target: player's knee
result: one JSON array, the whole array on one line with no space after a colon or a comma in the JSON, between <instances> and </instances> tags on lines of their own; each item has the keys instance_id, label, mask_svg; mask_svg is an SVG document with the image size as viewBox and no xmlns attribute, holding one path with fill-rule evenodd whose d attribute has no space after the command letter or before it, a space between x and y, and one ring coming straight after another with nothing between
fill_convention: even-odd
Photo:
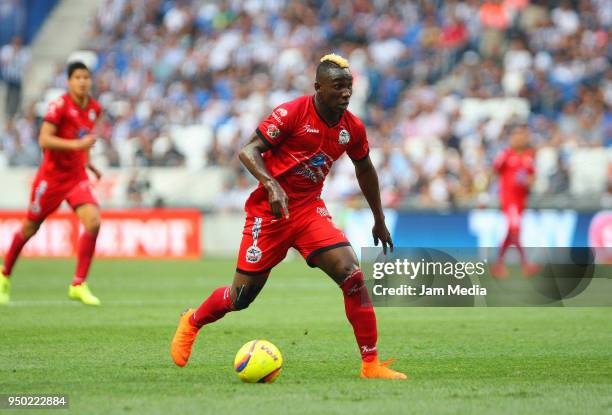
<instances>
[{"instance_id":1,"label":"player's knee","mask_svg":"<svg viewBox=\"0 0 612 415\"><path fill-rule=\"evenodd\" d=\"M91 215L93 216L89 217L83 221L83 224L86 231L90 233L96 233L100 230L101 220L99 215Z\"/></svg>"},{"instance_id":2,"label":"player's knee","mask_svg":"<svg viewBox=\"0 0 612 415\"><path fill-rule=\"evenodd\" d=\"M236 311L243 310L249 307L256 297L257 294L258 293L246 286L241 286L232 290L231 296L233 309Z\"/></svg>"},{"instance_id":3,"label":"player's knee","mask_svg":"<svg viewBox=\"0 0 612 415\"><path fill-rule=\"evenodd\" d=\"M237 298L232 301L233 309L237 311L243 310L248 308L251 303L252 303L254 299L243 297L239 297L241 298Z\"/></svg>"},{"instance_id":4,"label":"player's knee","mask_svg":"<svg viewBox=\"0 0 612 415\"><path fill-rule=\"evenodd\" d=\"M40 223L27 220L24 224L22 228L22 231L25 238L28 239L35 235L40 227Z\"/></svg>"},{"instance_id":5,"label":"player's knee","mask_svg":"<svg viewBox=\"0 0 612 415\"><path fill-rule=\"evenodd\" d=\"M340 287L345 295L352 296L362 292L364 285L364 278L362 273L359 267L355 267L353 271L341 282Z\"/></svg>"},{"instance_id":6,"label":"player's knee","mask_svg":"<svg viewBox=\"0 0 612 415\"><path fill-rule=\"evenodd\" d=\"M509 232L513 235L518 235L520 232L520 224L516 223L511 223L509 227Z\"/></svg>"},{"instance_id":7,"label":"player's knee","mask_svg":"<svg viewBox=\"0 0 612 415\"><path fill-rule=\"evenodd\" d=\"M354 262L338 261L333 268L333 272L337 280L342 281L346 280L348 278L353 274L359 269L358 265Z\"/></svg>"}]
</instances>

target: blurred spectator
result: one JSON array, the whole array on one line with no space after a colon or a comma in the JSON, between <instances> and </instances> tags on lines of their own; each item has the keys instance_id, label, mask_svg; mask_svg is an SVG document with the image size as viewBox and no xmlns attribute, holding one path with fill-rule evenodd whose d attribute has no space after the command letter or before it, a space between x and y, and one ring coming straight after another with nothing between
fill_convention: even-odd
<instances>
[{"instance_id":1,"label":"blurred spectator","mask_svg":"<svg viewBox=\"0 0 612 415\"><path fill-rule=\"evenodd\" d=\"M238 149L272 108L299 95L312 93L314 69L319 57L331 51L343 54L350 60L355 82L350 109L365 120L374 161L380 171L382 192L386 206L400 206L405 203L430 207L455 207L480 205L494 189L488 189L488 169L495 154L507 144L507 123L518 117L529 124L536 148L553 148L560 158L548 176L549 188L542 191L550 195L568 193L571 155L582 146L599 148L612 145L612 71L609 60L609 37L612 15L609 0L589 0L550 2L539 0L441 0L436 2L319 0L218 1L186 0L176 1L144 0L105 0L92 22L90 35L83 46L98 54L98 66L94 68L96 94L108 113L99 126L103 144L95 155L118 167L183 166L187 168L230 167L234 174L218 207L241 205L250 186L236 157ZM16 147L39 151L28 129L35 132L37 119L14 116L12 124L2 133L4 153L12 164L31 164L35 159L16 157ZM351 164L345 160L331 171L325 190L328 200L352 201L359 193ZM61 66L49 86L63 89L65 77Z\"/></svg>"},{"instance_id":2,"label":"blurred spectator","mask_svg":"<svg viewBox=\"0 0 612 415\"><path fill-rule=\"evenodd\" d=\"M30 60L30 52L29 48L23 46L21 38L17 36L13 38L12 42L3 46L0 50L0 74L3 82L6 86L6 106L5 110L7 118L12 118L20 108L21 104L22 86L22 79Z\"/></svg>"},{"instance_id":3,"label":"blurred spectator","mask_svg":"<svg viewBox=\"0 0 612 415\"><path fill-rule=\"evenodd\" d=\"M138 172L134 172L130 178L126 190L128 203L132 206L137 207L145 205L146 206L150 206L152 199L150 192L151 186L149 179L145 174L139 174Z\"/></svg>"}]
</instances>

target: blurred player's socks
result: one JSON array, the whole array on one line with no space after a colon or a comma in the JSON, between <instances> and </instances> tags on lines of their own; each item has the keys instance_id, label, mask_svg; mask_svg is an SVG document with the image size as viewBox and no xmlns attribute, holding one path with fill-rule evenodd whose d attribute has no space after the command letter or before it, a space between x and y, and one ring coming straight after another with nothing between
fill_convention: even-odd
<instances>
[{"instance_id":1,"label":"blurred player's socks","mask_svg":"<svg viewBox=\"0 0 612 415\"><path fill-rule=\"evenodd\" d=\"M20 230L15 233L10 247L5 257L3 266L2 270L2 274L7 278L11 273L13 267L23 247L28 240L25 236L21 230Z\"/></svg>"},{"instance_id":2,"label":"blurred player's socks","mask_svg":"<svg viewBox=\"0 0 612 415\"><path fill-rule=\"evenodd\" d=\"M521 243L521 232L517 229L510 229L499 250L499 260L502 260L506 254L506 252L510 246L514 245L519 252L519 254L521 257L521 262L525 262L525 252Z\"/></svg>"},{"instance_id":3,"label":"blurred player's socks","mask_svg":"<svg viewBox=\"0 0 612 415\"><path fill-rule=\"evenodd\" d=\"M374 361L377 357L376 341L377 343L377 330L375 313L365 284L361 270L357 269L340 285L344 296L345 309L346 315L353 328L354 332L361 353L362 359L366 362Z\"/></svg>"},{"instance_id":4,"label":"blurred player's socks","mask_svg":"<svg viewBox=\"0 0 612 415\"><path fill-rule=\"evenodd\" d=\"M228 311L233 311L233 307L230 293L231 287L229 286L216 288L211 294L190 317L189 322L194 326L199 328L205 325L213 322L223 317Z\"/></svg>"},{"instance_id":5,"label":"blurred player's socks","mask_svg":"<svg viewBox=\"0 0 612 415\"><path fill-rule=\"evenodd\" d=\"M73 286L80 285L86 280L95 250L96 242L98 233L96 231L95 233L84 231L79 238L77 252L77 260L76 271L72 283Z\"/></svg>"},{"instance_id":6,"label":"blurred player's socks","mask_svg":"<svg viewBox=\"0 0 612 415\"><path fill-rule=\"evenodd\" d=\"M516 229L510 229L508 232L506 237L503 242L499 252L498 260L500 263L503 259L508 248L512 245L516 247L519 252L521 263L525 264L525 255L524 250L520 242L520 231Z\"/></svg>"}]
</instances>

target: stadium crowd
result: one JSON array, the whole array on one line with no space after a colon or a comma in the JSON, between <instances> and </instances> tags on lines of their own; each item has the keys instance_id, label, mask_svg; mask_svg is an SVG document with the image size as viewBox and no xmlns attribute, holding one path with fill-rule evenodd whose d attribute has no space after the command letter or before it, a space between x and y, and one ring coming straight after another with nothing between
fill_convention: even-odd
<instances>
[{"instance_id":1,"label":"stadium crowd","mask_svg":"<svg viewBox=\"0 0 612 415\"><path fill-rule=\"evenodd\" d=\"M569 161L575 148L612 146L612 74L609 39L612 20L612 0L545 1L527 0L465 1L316 0L304 1L276 0L216 1L106 0L91 23L91 32L83 47L96 53L95 94L107 112L97 132L103 141L96 145L96 159L112 167L179 166L195 156L201 160L200 166L231 166L235 172L218 207L240 209L251 184L241 171L236 155L241 143L251 135L260 120L278 104L311 92L317 58L333 50L349 58L355 81L350 109L365 120L381 182L385 205L395 207L409 198L430 207L474 205L495 191L490 182L490 167L497 152L505 146L509 124L528 121L536 148L553 148L556 163L547 172L545 193L562 194L569 190ZM32 102L9 120L0 134L0 165L36 165L39 156L36 135L41 113ZM333 169L325 190L328 200L349 200L359 193L350 162L345 160ZM196 146L176 138L177 128L198 125L203 133L195 139L207 141ZM64 88L66 78L61 64L49 87ZM610 170L608 193L612 188L612 166Z\"/></svg>"}]
</instances>

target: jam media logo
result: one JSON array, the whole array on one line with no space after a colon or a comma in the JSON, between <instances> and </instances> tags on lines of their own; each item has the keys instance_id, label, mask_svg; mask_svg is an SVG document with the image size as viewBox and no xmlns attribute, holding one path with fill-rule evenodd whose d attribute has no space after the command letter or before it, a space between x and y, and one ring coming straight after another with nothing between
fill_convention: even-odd
<instances>
[{"instance_id":1,"label":"jam media logo","mask_svg":"<svg viewBox=\"0 0 612 415\"><path fill-rule=\"evenodd\" d=\"M276 138L279 136L280 132L280 131L276 125L272 124L270 124L267 128L267 135L271 138Z\"/></svg>"},{"instance_id":2,"label":"jam media logo","mask_svg":"<svg viewBox=\"0 0 612 415\"><path fill-rule=\"evenodd\" d=\"M350 140L350 136L349 132L345 129L342 129L339 134L339 136L338 140L339 144L344 145L348 144Z\"/></svg>"}]
</instances>

